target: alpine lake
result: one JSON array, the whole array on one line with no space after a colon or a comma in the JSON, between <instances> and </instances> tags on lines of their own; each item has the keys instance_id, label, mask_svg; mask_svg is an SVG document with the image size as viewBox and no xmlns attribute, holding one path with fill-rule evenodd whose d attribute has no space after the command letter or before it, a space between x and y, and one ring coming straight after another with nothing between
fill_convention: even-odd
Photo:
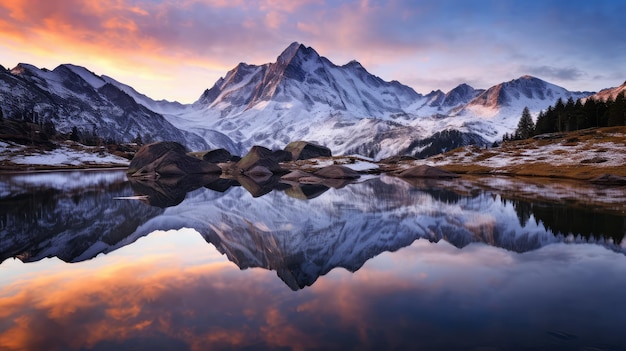
<instances>
[{"instance_id":1,"label":"alpine lake","mask_svg":"<svg viewBox=\"0 0 626 351\"><path fill-rule=\"evenodd\" d=\"M386 175L366 176L354 183L300 185L271 179L261 184L244 179L189 177L151 182L129 180L123 170L99 170L0 175L0 350L521 350L626 350L626 187L601 187L567 180L488 177L441 180L406 180Z\"/></svg>"}]
</instances>

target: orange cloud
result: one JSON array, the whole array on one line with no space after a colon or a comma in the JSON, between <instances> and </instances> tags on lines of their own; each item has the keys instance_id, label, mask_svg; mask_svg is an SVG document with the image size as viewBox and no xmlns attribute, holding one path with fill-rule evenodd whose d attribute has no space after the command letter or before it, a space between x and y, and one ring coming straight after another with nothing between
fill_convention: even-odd
<instances>
[{"instance_id":1,"label":"orange cloud","mask_svg":"<svg viewBox=\"0 0 626 351\"><path fill-rule=\"evenodd\" d=\"M281 284L271 272L248 271L244 274L227 262L185 268L169 266L167 258L162 256L161 260L153 259L109 266L98 271L68 269L67 273L56 273L0 288L0 316L4 322L0 324L0 350L56 350L92 348L104 342L121 345L138 338L149 338L161 335L171 341L186 344L193 350L204 350L208 348L228 348L263 344L274 346L295 346L299 351L317 342L305 331L291 325L288 317L277 306L276 291L251 291L244 287L252 283L271 287L266 278ZM282 292L291 293L287 288L281 285ZM231 271L238 275L231 278Z\"/></svg>"}]
</instances>

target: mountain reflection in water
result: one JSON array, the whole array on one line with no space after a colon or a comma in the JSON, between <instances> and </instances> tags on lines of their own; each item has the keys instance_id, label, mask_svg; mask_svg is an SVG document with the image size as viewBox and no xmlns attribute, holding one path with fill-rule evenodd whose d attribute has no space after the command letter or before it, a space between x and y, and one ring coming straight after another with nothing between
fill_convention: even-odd
<instances>
[{"instance_id":1,"label":"mountain reflection in water","mask_svg":"<svg viewBox=\"0 0 626 351\"><path fill-rule=\"evenodd\" d=\"M352 184L296 184L267 179L260 183L251 180L192 177L155 182L128 182L123 172L71 172L0 177L0 350L171 350L282 349L303 350L458 349L549 350L594 349L625 350L626 340L621 330L626 318L620 308L626 286L626 251L624 245L626 189L557 184L535 184L500 178L444 181L408 181L383 175ZM532 188L537 200L523 194ZM71 264L43 258L56 257Z\"/></svg>"},{"instance_id":2,"label":"mountain reflection in water","mask_svg":"<svg viewBox=\"0 0 626 351\"><path fill-rule=\"evenodd\" d=\"M459 248L478 242L517 252L527 252L556 242L581 243L591 242L621 253L625 252L622 242L626 226L623 205L603 211L594 206L581 207L569 202L534 202L507 197L492 190L485 191L466 181L405 180L387 176L376 177L354 184L339 182L334 188L321 184L302 185L282 182L277 178L268 178L258 182L251 178L223 179L216 176L190 176L149 181L130 180L133 194L145 196L147 204L115 199L132 194L123 172L74 172L66 175L60 174L7 177L2 206L0 258L17 257L27 262L55 256L69 262L81 261L115 250L157 230L193 228L242 269L256 267L274 270L293 291L311 285L320 277L338 266L354 272L369 259L385 251L395 251L421 238L434 242L444 240ZM624 196L625 190L621 194L613 192L611 196ZM58 184L73 184L61 189ZM71 183L62 177L71 177Z\"/></svg>"}]
</instances>

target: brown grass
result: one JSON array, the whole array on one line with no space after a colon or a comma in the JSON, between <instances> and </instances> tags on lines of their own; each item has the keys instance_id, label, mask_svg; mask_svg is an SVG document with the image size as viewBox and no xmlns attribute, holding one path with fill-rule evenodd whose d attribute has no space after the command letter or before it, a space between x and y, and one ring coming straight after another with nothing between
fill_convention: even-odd
<instances>
[{"instance_id":1,"label":"brown grass","mask_svg":"<svg viewBox=\"0 0 626 351\"><path fill-rule=\"evenodd\" d=\"M483 151L483 152L475 157L474 160L476 162L482 161L498 155L500 154L498 152L488 151Z\"/></svg>"}]
</instances>

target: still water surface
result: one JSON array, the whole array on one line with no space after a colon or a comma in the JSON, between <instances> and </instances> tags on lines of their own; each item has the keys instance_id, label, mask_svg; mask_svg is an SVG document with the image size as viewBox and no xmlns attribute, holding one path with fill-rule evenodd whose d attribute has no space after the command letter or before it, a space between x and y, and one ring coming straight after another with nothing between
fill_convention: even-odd
<instances>
[{"instance_id":1,"label":"still water surface","mask_svg":"<svg viewBox=\"0 0 626 351\"><path fill-rule=\"evenodd\" d=\"M373 177L355 184L311 185L303 187L270 181L260 184L244 179L185 178L154 183L129 182L123 172L65 172L0 176L0 350L520 350L626 350L626 242L626 188L597 188L577 183L541 183L501 178L410 183L390 176Z\"/></svg>"}]
</instances>

